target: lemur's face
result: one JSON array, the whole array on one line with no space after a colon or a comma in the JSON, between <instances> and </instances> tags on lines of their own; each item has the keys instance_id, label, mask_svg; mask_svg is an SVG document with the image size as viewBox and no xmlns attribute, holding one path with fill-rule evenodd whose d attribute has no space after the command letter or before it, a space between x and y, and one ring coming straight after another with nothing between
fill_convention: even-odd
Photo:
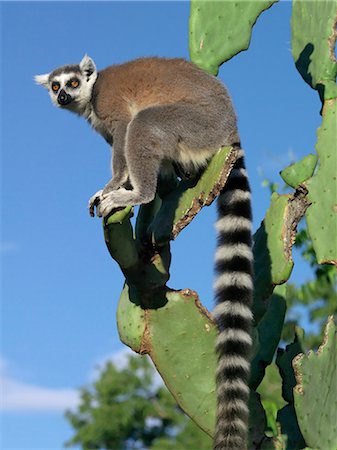
<instances>
[{"instance_id":1,"label":"lemur's face","mask_svg":"<svg viewBox=\"0 0 337 450\"><path fill-rule=\"evenodd\" d=\"M59 68L48 74L35 76L35 81L48 89L52 101L55 106L68 109L77 112L81 113L91 99L92 91L93 86L97 78L97 72L94 62L87 56L85 56L79 65L69 65Z\"/></svg>"}]
</instances>

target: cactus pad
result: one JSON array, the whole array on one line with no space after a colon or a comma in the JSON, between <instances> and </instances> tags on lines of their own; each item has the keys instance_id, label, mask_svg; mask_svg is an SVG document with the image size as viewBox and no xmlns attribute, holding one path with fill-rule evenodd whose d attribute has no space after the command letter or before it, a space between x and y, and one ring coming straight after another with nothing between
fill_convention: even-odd
<instances>
[{"instance_id":1,"label":"cactus pad","mask_svg":"<svg viewBox=\"0 0 337 450\"><path fill-rule=\"evenodd\" d=\"M145 319L145 311L137 304L130 301L129 294L129 288L127 284L125 284L121 294L117 311L117 323L119 335L122 342L138 353L143 353L142 345L142 341L145 331L146 324Z\"/></svg>"},{"instance_id":2,"label":"cactus pad","mask_svg":"<svg viewBox=\"0 0 337 450\"><path fill-rule=\"evenodd\" d=\"M123 342L137 352L149 354L165 383L181 408L208 434L212 435L214 427L216 402L215 389L215 374L217 362L215 351L215 341L217 333L217 329L208 312L200 303L196 293L187 289L180 291L166 291L166 304L156 309L145 309L129 300L128 289L126 285L121 296L118 311L117 320L120 337Z\"/></svg>"},{"instance_id":3,"label":"cactus pad","mask_svg":"<svg viewBox=\"0 0 337 450\"><path fill-rule=\"evenodd\" d=\"M293 361L293 365L297 383L294 390L294 398L295 408L299 425L307 445L312 448L319 450L336 450L337 446L337 331L332 316L328 320L325 332L324 341L316 353L311 351L306 355L298 355Z\"/></svg>"},{"instance_id":4,"label":"cactus pad","mask_svg":"<svg viewBox=\"0 0 337 450\"><path fill-rule=\"evenodd\" d=\"M310 1L294 0L291 24L292 30L292 53L298 70L305 81L313 88L319 90L322 99L337 98L337 89L335 84L337 72L337 65L334 50L336 42L337 0L332 0Z\"/></svg>"},{"instance_id":5,"label":"cactus pad","mask_svg":"<svg viewBox=\"0 0 337 450\"><path fill-rule=\"evenodd\" d=\"M201 209L203 207L211 204L225 184L231 170L237 158L237 151L229 147L224 147L213 157L208 166L199 179L185 181L181 181L178 187L169 193L163 200L162 205L150 228L152 235L152 239L154 243L161 245L171 239L175 239L181 230L186 227Z\"/></svg>"},{"instance_id":6,"label":"cactus pad","mask_svg":"<svg viewBox=\"0 0 337 450\"><path fill-rule=\"evenodd\" d=\"M312 203L306 213L309 234L312 240L318 263L328 263L337 265L337 242L336 238L337 222L337 148L336 144L337 128L337 104L336 100L330 100L325 102L323 110L323 122L317 133L317 142L316 147L320 162L315 176L308 180L307 185L309 191L308 200Z\"/></svg>"},{"instance_id":7,"label":"cactus pad","mask_svg":"<svg viewBox=\"0 0 337 450\"><path fill-rule=\"evenodd\" d=\"M317 155L313 154L309 154L301 160L287 167L280 172L282 179L291 187L295 188L308 179L313 175L317 162Z\"/></svg>"},{"instance_id":8,"label":"cactus pad","mask_svg":"<svg viewBox=\"0 0 337 450\"><path fill-rule=\"evenodd\" d=\"M189 29L189 45L191 60L205 70L213 75L217 75L219 66L241 51L247 49L249 45L252 32L252 28L260 14L272 5L277 0L266 0L246 2L223 1L211 0L206 1L192 0L191 3Z\"/></svg>"},{"instance_id":9,"label":"cactus pad","mask_svg":"<svg viewBox=\"0 0 337 450\"><path fill-rule=\"evenodd\" d=\"M293 389L296 384L296 381L292 365L293 358L304 351L301 342L303 335L303 330L296 328L295 341L287 346L285 350L279 349L277 354L276 363L279 369L282 380L282 392L283 398L289 403L277 413L277 420L281 425L282 434L286 434L288 436L287 449L292 450L301 449L305 447L305 443L296 419L296 415L293 400Z\"/></svg>"},{"instance_id":10,"label":"cactus pad","mask_svg":"<svg viewBox=\"0 0 337 450\"><path fill-rule=\"evenodd\" d=\"M104 234L105 242L111 256L117 261L121 268L123 270L136 264L138 260L138 256L133 235L133 229L130 220L133 214L132 206L127 206L127 207L110 215L107 219L103 219Z\"/></svg>"},{"instance_id":11,"label":"cactus pad","mask_svg":"<svg viewBox=\"0 0 337 450\"><path fill-rule=\"evenodd\" d=\"M281 334L286 310L285 295L286 286L277 286L269 302L267 311L257 326L259 350L252 361L251 370L250 385L251 389L256 389L261 382L264 376L266 366L271 364L273 357L280 339ZM271 328L270 324L274 324Z\"/></svg>"},{"instance_id":12,"label":"cactus pad","mask_svg":"<svg viewBox=\"0 0 337 450\"><path fill-rule=\"evenodd\" d=\"M298 192L294 195L281 195L273 193L270 205L264 220L254 236L254 262L255 282L254 303L253 307L255 319L257 323L264 314L266 310L266 301L270 296L275 285L281 284L287 281L291 273L293 266L293 262L291 253L297 225L302 216L303 216L308 205L305 198L306 192Z\"/></svg>"}]
</instances>

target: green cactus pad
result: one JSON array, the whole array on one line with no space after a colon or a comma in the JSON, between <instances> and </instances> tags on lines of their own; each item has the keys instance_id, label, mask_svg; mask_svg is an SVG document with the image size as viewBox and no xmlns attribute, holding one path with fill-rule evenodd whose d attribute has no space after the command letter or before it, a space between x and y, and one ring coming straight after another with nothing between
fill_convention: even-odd
<instances>
[{"instance_id":1,"label":"green cactus pad","mask_svg":"<svg viewBox=\"0 0 337 450\"><path fill-rule=\"evenodd\" d=\"M130 301L129 294L129 288L127 284L125 284L120 297L117 312L117 325L120 338L122 342L138 353L144 353L142 346L143 338L146 329L145 312L139 305Z\"/></svg>"},{"instance_id":2,"label":"green cactus pad","mask_svg":"<svg viewBox=\"0 0 337 450\"><path fill-rule=\"evenodd\" d=\"M276 360L276 363L279 369L282 380L282 395L285 401L289 403L293 403L293 389L296 385L296 381L294 373L292 366L292 361L294 357L303 352L303 347L302 342L304 334L302 328L296 327L295 333L295 337L294 342L286 346L286 350L278 349Z\"/></svg>"},{"instance_id":3,"label":"green cactus pad","mask_svg":"<svg viewBox=\"0 0 337 450\"><path fill-rule=\"evenodd\" d=\"M294 357L303 352L303 347L301 342L303 338L303 330L297 327L294 342L287 346L285 350L279 349L277 354L276 363L279 369L282 380L282 392L283 398L289 403L277 413L277 420L281 425L282 434L286 434L288 436L287 447L288 450L302 449L306 446L296 419L296 415L293 402L293 389L296 385L296 381L292 365Z\"/></svg>"},{"instance_id":4,"label":"green cactus pad","mask_svg":"<svg viewBox=\"0 0 337 450\"><path fill-rule=\"evenodd\" d=\"M301 160L287 167L280 172L282 179L291 187L295 188L312 176L314 172L317 162L317 155L313 154L309 154Z\"/></svg>"},{"instance_id":5,"label":"green cactus pad","mask_svg":"<svg viewBox=\"0 0 337 450\"><path fill-rule=\"evenodd\" d=\"M281 335L286 309L285 297L286 285L276 287L273 294L270 299L267 311L257 326L258 335L259 349L252 361L251 369L250 388L256 390L264 377L266 365L271 364L275 352ZM273 323L273 327L269 325Z\"/></svg>"},{"instance_id":6,"label":"green cactus pad","mask_svg":"<svg viewBox=\"0 0 337 450\"><path fill-rule=\"evenodd\" d=\"M282 434L287 435L287 450L298 450L303 449L307 446L305 442L298 425L296 415L293 404L289 404L284 407L278 411L277 417L277 421L281 424Z\"/></svg>"},{"instance_id":7,"label":"green cactus pad","mask_svg":"<svg viewBox=\"0 0 337 450\"><path fill-rule=\"evenodd\" d=\"M137 263L138 259L138 255L133 235L133 229L130 220L133 214L131 205L124 209L116 212L111 215L106 219L103 220L104 232L105 241L110 254L118 263L122 269L131 267Z\"/></svg>"},{"instance_id":8,"label":"green cactus pad","mask_svg":"<svg viewBox=\"0 0 337 450\"><path fill-rule=\"evenodd\" d=\"M328 320L325 332L324 341L316 353L311 351L306 355L298 355L293 361L293 365L297 384L294 390L294 400L297 419L302 433L308 446L318 450L337 450L337 332L332 315Z\"/></svg>"},{"instance_id":9,"label":"green cactus pad","mask_svg":"<svg viewBox=\"0 0 337 450\"><path fill-rule=\"evenodd\" d=\"M267 423L264 409L261 403L260 396L256 391L250 391L249 406L249 410L250 414L249 419L249 448L260 448L261 443L266 439L264 432L266 428Z\"/></svg>"},{"instance_id":10,"label":"green cactus pad","mask_svg":"<svg viewBox=\"0 0 337 450\"><path fill-rule=\"evenodd\" d=\"M226 181L237 157L237 151L229 147L224 147L213 157L208 166L200 178L195 180L182 181L177 188L167 195L164 199L161 207L150 228L153 242L159 245L162 245L171 239L175 239L181 230L186 227L201 209L202 207L210 205L216 197Z\"/></svg>"},{"instance_id":11,"label":"green cactus pad","mask_svg":"<svg viewBox=\"0 0 337 450\"><path fill-rule=\"evenodd\" d=\"M286 436L284 435L279 434L279 435L272 438L269 438L262 442L260 449L263 450L286 450Z\"/></svg>"},{"instance_id":12,"label":"green cactus pad","mask_svg":"<svg viewBox=\"0 0 337 450\"><path fill-rule=\"evenodd\" d=\"M308 200L312 203L306 213L309 234L312 240L318 263L327 263L337 265L337 241L336 237L337 223L337 146L336 142L337 130L337 100L331 100L325 102L323 110L323 122L317 133L317 142L316 147L320 162L315 176L308 180L307 185L309 191Z\"/></svg>"},{"instance_id":13,"label":"green cactus pad","mask_svg":"<svg viewBox=\"0 0 337 450\"><path fill-rule=\"evenodd\" d=\"M289 278L293 267L292 252L292 246L295 240L296 229L299 222L308 207L308 202L306 198L307 191L304 187L299 189L292 195L280 195L276 193L272 194L270 206L260 227L254 235L254 245L253 249L254 257L254 271L255 275L254 286L254 299L253 310L256 323L257 324L266 311L267 301L276 285L284 284Z\"/></svg>"},{"instance_id":14,"label":"green cactus pad","mask_svg":"<svg viewBox=\"0 0 337 450\"><path fill-rule=\"evenodd\" d=\"M334 52L336 37L337 1L335 0L305 1L301 0L293 0L293 10L291 22L292 34L292 51L294 60L297 68L303 78L311 87L320 91L321 97L325 99L337 97L337 89L335 84L337 72L337 65Z\"/></svg>"},{"instance_id":15,"label":"green cactus pad","mask_svg":"<svg viewBox=\"0 0 337 450\"><path fill-rule=\"evenodd\" d=\"M257 321L263 316L266 310L266 301L270 296L275 285L284 283L289 277L293 266L293 262L291 256L291 247L289 248L290 243L285 241L285 228L287 223L288 207L290 196L274 194L272 194L271 203L264 220L254 236L254 266L255 280L254 285L255 289L254 296L254 315Z\"/></svg>"},{"instance_id":16,"label":"green cactus pad","mask_svg":"<svg viewBox=\"0 0 337 450\"><path fill-rule=\"evenodd\" d=\"M215 392L215 374L217 363L217 358L215 352L215 341L217 334L217 329L209 313L200 303L196 293L187 289L180 291L166 291L167 302L162 307L154 309L144 309L136 302L130 301L128 288L126 284L122 293L117 314L117 320L120 337L123 342L137 352L149 354L162 378L179 405L206 433L212 436L215 422L216 397ZM252 391L250 400L251 414L251 438L256 442L261 442L265 438L264 434L266 419L256 393ZM282 316L283 307L274 303L274 307L271 303L270 310L275 312L277 308Z\"/></svg>"},{"instance_id":17,"label":"green cactus pad","mask_svg":"<svg viewBox=\"0 0 337 450\"><path fill-rule=\"evenodd\" d=\"M143 309L139 304L130 302L128 287L125 286L120 299L117 315L117 321L120 338L127 345L137 352L149 354L170 391L180 406L203 430L212 435L214 429L216 400L215 393L215 374L217 362L215 351L215 341L217 334L217 329L208 312L200 303L196 293L187 289L180 291L166 291L166 305L156 309Z\"/></svg>"},{"instance_id":18,"label":"green cactus pad","mask_svg":"<svg viewBox=\"0 0 337 450\"><path fill-rule=\"evenodd\" d=\"M216 400L215 393L215 375L216 367L215 342L217 330L206 309L202 307L195 292L188 290L172 291L167 293L168 302L163 308L147 311L147 322L146 337L148 344L149 354L166 384L180 406L207 434L212 435L214 429Z\"/></svg>"},{"instance_id":19,"label":"green cactus pad","mask_svg":"<svg viewBox=\"0 0 337 450\"><path fill-rule=\"evenodd\" d=\"M238 1L218 1L210 0L204 1L196 0L192 0L191 3L189 27L189 47L191 60L205 70L213 75L217 75L219 66L239 52L248 48L250 41L253 27L259 15L273 4L277 0L266 0L246 2Z\"/></svg>"}]
</instances>

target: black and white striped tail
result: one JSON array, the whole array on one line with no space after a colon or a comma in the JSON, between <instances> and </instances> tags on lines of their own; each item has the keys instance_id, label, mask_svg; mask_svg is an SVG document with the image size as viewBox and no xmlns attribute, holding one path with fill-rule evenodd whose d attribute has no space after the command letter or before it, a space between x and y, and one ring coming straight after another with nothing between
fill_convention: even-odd
<instances>
[{"instance_id":1,"label":"black and white striped tail","mask_svg":"<svg viewBox=\"0 0 337 450\"><path fill-rule=\"evenodd\" d=\"M250 367L252 315L251 309L253 288L252 269L251 205L250 190L244 163L244 151L239 149L239 158L235 164L225 187L218 199L218 219L216 225L218 233L218 244L215 258L216 262L216 278L214 287L216 299L214 314L217 320L219 331L216 347L218 358L218 365L216 377L218 406L216 427L214 441L214 450L245 450L247 446L248 422L249 413L248 408L249 391L248 382Z\"/></svg>"}]
</instances>

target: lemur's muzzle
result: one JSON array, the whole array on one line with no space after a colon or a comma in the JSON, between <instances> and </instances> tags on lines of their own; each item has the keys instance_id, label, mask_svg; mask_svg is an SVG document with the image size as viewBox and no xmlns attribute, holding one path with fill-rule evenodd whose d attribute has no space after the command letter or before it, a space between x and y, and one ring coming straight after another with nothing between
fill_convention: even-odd
<instances>
[{"instance_id":1,"label":"lemur's muzzle","mask_svg":"<svg viewBox=\"0 0 337 450\"><path fill-rule=\"evenodd\" d=\"M68 105L72 100L72 97L68 94L67 94L62 88L57 98L58 103L62 106Z\"/></svg>"}]
</instances>

